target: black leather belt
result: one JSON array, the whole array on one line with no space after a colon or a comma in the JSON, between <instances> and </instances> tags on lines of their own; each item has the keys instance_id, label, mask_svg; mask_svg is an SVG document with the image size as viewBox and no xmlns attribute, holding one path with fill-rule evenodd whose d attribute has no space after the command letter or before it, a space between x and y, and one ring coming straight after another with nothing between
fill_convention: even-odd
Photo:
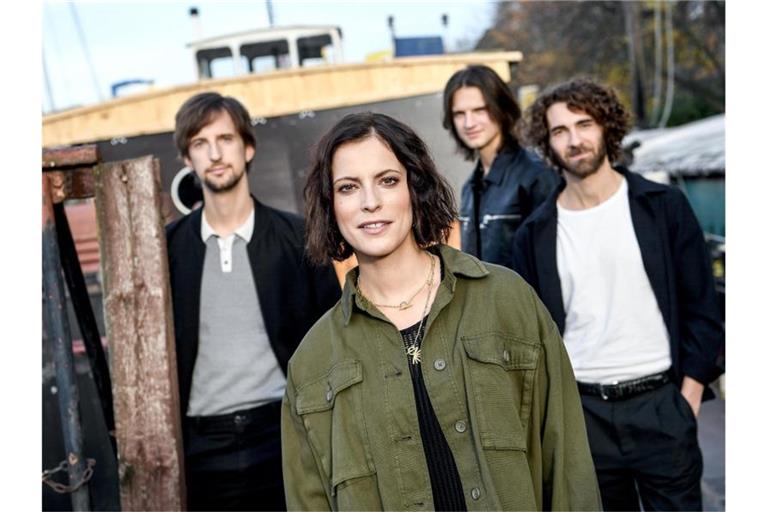
<instances>
[{"instance_id":1,"label":"black leather belt","mask_svg":"<svg viewBox=\"0 0 768 512\"><path fill-rule=\"evenodd\" d=\"M262 406L246 410L242 410L227 414L211 416L185 416L186 424L199 430L224 429L240 428L255 421L259 421L274 418L280 419L281 401L277 400L266 404Z\"/></svg>"},{"instance_id":2,"label":"black leather belt","mask_svg":"<svg viewBox=\"0 0 768 512\"><path fill-rule=\"evenodd\" d=\"M609 384L588 383L576 382L581 395L598 396L607 401L625 399L639 394L657 389L672 381L669 370L664 372L626 381Z\"/></svg>"}]
</instances>

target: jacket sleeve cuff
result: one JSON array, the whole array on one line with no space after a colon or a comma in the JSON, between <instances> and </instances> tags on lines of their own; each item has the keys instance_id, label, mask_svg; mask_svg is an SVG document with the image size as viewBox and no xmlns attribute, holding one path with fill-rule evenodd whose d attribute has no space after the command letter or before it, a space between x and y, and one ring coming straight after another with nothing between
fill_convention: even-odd
<instances>
[{"instance_id":1,"label":"jacket sleeve cuff","mask_svg":"<svg viewBox=\"0 0 768 512\"><path fill-rule=\"evenodd\" d=\"M682 361L681 368L681 372L683 376L688 376L701 383L706 386L715 380L724 373L724 369L719 366L696 355L689 355Z\"/></svg>"}]
</instances>

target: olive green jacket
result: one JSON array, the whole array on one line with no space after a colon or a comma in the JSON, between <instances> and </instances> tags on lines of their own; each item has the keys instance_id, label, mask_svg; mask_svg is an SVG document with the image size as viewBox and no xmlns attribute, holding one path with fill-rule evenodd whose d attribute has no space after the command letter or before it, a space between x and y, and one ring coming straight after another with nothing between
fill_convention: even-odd
<instances>
[{"instance_id":1,"label":"olive green jacket","mask_svg":"<svg viewBox=\"0 0 768 512\"><path fill-rule=\"evenodd\" d=\"M444 245L439 247L445 273L428 318L422 349L423 377L436 415L456 461L469 510L600 510L600 498L577 388L570 363L554 322L531 288L513 271L481 261ZM282 458L287 505L290 510L434 510L431 487L420 435L413 388L403 343L397 328L374 306L355 292L356 268L348 273L342 299L312 327L289 362L287 387L282 410Z\"/></svg>"}]
</instances>

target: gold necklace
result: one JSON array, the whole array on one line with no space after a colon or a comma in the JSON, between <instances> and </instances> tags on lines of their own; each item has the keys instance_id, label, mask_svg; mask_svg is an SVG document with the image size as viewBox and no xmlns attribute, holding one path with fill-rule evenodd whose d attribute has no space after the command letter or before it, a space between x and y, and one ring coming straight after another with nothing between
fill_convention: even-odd
<instances>
[{"instance_id":1,"label":"gold necklace","mask_svg":"<svg viewBox=\"0 0 768 512\"><path fill-rule=\"evenodd\" d=\"M419 343L419 338L421 334L427 312L427 310L429 303L433 281L433 272L431 272L428 281L428 293L416 336L413 341L406 350L406 354L411 357L411 363L414 365L418 365L421 361L421 343ZM434 262L436 257L430 256L432 258L431 271L434 271Z\"/></svg>"},{"instance_id":2,"label":"gold necklace","mask_svg":"<svg viewBox=\"0 0 768 512\"><path fill-rule=\"evenodd\" d=\"M407 301L403 301L397 305L377 304L366 297L362 292L359 286L359 282L360 278L358 274L355 284L355 287L358 294L364 297L375 306L381 308L397 309L402 311L412 307L412 302L416 297L427 285L431 286L433 278L435 263L434 257L430 256L430 266L428 275L426 281L422 285Z\"/></svg>"}]
</instances>

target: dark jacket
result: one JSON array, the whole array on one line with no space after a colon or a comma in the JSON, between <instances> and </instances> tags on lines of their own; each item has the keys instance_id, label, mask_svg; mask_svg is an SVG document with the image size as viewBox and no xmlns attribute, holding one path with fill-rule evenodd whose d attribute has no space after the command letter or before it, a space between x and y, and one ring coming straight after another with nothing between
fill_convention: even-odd
<instances>
[{"instance_id":1,"label":"dark jacket","mask_svg":"<svg viewBox=\"0 0 768 512\"><path fill-rule=\"evenodd\" d=\"M309 264L304 253L304 224L301 218L293 214L274 209L260 203L254 198L255 217L253 234L247 249L266 330L273 350L283 372L287 374L287 363L304 335L320 316L337 302L341 294L339 283L335 273L331 267L318 268ZM173 304L176 350L181 412L183 418L187 409L199 339L200 294L206 246L201 237L201 207L188 215L166 226L170 281Z\"/></svg>"},{"instance_id":2,"label":"dark jacket","mask_svg":"<svg viewBox=\"0 0 768 512\"><path fill-rule=\"evenodd\" d=\"M559 182L559 176L534 155L514 144L508 144L501 149L494 160L487 175L483 176L483 165L478 161L475 170L462 188L460 213L462 250L482 260L512 268L512 243L516 229L546 198Z\"/></svg>"},{"instance_id":3,"label":"dark jacket","mask_svg":"<svg viewBox=\"0 0 768 512\"><path fill-rule=\"evenodd\" d=\"M663 317L669 336L673 371L678 382L686 375L705 385L716 379L724 370L717 360L724 342L724 329L718 305L708 250L699 224L686 198L679 189L652 182L622 167L616 169L627 179L630 212L644 267ZM515 238L515 256L514 267L533 287L549 310L561 333L565 325L565 313L556 257L557 215L556 199L565 186L564 181L547 199L545 203L521 226ZM705 399L713 396L711 390L705 389Z\"/></svg>"},{"instance_id":4,"label":"dark jacket","mask_svg":"<svg viewBox=\"0 0 768 512\"><path fill-rule=\"evenodd\" d=\"M511 270L482 262L445 245L438 247L444 272L425 326L421 363L428 396L456 462L469 510L600 510L600 498L576 383L564 345L551 318L533 290ZM420 435L412 381L400 332L376 307L354 291L357 269L348 272L342 299L310 330L290 362L282 416L282 451L285 492L288 510L435 510L428 470Z\"/></svg>"}]
</instances>

